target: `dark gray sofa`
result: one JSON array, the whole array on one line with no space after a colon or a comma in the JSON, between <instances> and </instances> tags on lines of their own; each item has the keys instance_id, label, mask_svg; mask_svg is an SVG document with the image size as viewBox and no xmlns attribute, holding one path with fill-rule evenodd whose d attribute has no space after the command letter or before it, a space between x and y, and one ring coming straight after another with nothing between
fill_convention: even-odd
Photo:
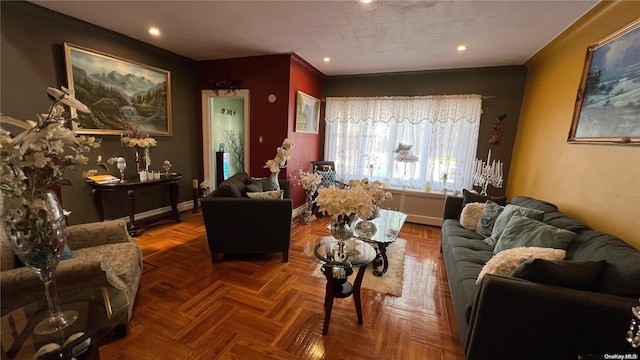
<instances>
[{"instance_id":1,"label":"dark gray sofa","mask_svg":"<svg viewBox=\"0 0 640 360\"><path fill-rule=\"evenodd\" d=\"M262 181L253 179L245 173L238 173L221 183L212 194L201 200L201 204L210 252L214 263L219 261L221 254L237 254L282 252L282 261L287 263L290 241L292 213L292 201L290 197L290 182L286 180L279 180L280 188L284 192L283 199L253 199L246 196L247 192L256 192L273 190L267 187L270 183L269 179Z\"/></svg>"},{"instance_id":2,"label":"dark gray sofa","mask_svg":"<svg viewBox=\"0 0 640 360\"><path fill-rule=\"evenodd\" d=\"M640 252L614 236L592 230L586 225L559 212L556 206L547 202L523 196L513 198L512 204L544 211L543 223L576 232L575 241L569 246L565 260L606 260L606 264L596 283L594 292L524 280L510 276L486 275L478 286L476 280L484 264L494 255L491 247L482 241L483 237L474 231L463 228L458 219L463 207L463 197L447 197L445 204L444 219L441 234L441 246L460 336L467 359L559 359L602 358L607 354L636 354L639 349L633 349L625 338L632 317L631 306L637 305L640 297Z\"/></svg>"}]
</instances>

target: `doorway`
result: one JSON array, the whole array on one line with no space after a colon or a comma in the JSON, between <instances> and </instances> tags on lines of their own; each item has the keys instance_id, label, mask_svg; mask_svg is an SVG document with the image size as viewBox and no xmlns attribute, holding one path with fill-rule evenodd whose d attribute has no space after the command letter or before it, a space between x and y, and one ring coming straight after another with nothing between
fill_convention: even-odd
<instances>
[{"instance_id":1,"label":"doorway","mask_svg":"<svg viewBox=\"0 0 640 360\"><path fill-rule=\"evenodd\" d=\"M219 166L224 166L224 172L225 178L243 171L249 173L249 90L242 90L228 91L222 90L217 93L211 90L202 90L203 123L203 160L204 180L211 184L211 189L215 189L217 181L216 172ZM218 164L216 158L217 152L224 153L224 164Z\"/></svg>"}]
</instances>

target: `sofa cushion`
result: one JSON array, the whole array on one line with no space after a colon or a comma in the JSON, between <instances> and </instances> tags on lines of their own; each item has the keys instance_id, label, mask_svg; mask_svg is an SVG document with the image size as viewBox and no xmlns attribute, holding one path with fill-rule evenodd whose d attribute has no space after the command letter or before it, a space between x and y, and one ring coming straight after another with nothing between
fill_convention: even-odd
<instances>
[{"instance_id":1,"label":"sofa cushion","mask_svg":"<svg viewBox=\"0 0 640 360\"><path fill-rule=\"evenodd\" d=\"M555 227L536 220L530 219L524 216L515 214L511 217L495 246L494 251L496 254L504 250L517 247L540 247L562 249L567 249L570 244L577 235L573 232Z\"/></svg>"},{"instance_id":2,"label":"sofa cushion","mask_svg":"<svg viewBox=\"0 0 640 360\"><path fill-rule=\"evenodd\" d=\"M475 230L482 216L485 205L484 203L467 203L464 207L461 213L460 218L460 223L465 229Z\"/></svg>"},{"instance_id":3,"label":"sofa cushion","mask_svg":"<svg viewBox=\"0 0 640 360\"><path fill-rule=\"evenodd\" d=\"M491 234L491 236L485 239L485 242L494 248L500 237L512 216L516 215L516 214L525 216L529 218L541 221L543 218L544 213L542 211L528 208L521 207L516 205L508 204L497 218L493 227Z\"/></svg>"},{"instance_id":4,"label":"sofa cushion","mask_svg":"<svg viewBox=\"0 0 640 360\"><path fill-rule=\"evenodd\" d=\"M516 268L511 274L511 276L535 282L580 290L593 291L597 288L600 276L606 265L606 260L593 261L547 260L534 258L526 261Z\"/></svg>"},{"instance_id":5,"label":"sofa cushion","mask_svg":"<svg viewBox=\"0 0 640 360\"><path fill-rule=\"evenodd\" d=\"M486 203L487 200L490 200L502 206L506 205L506 196L486 196L471 192L463 188L463 206L469 203L477 202L482 203Z\"/></svg>"},{"instance_id":6,"label":"sofa cushion","mask_svg":"<svg viewBox=\"0 0 640 360\"><path fill-rule=\"evenodd\" d=\"M326 187L335 186L336 180L336 171L334 170L328 169L330 170L316 170L315 172L320 176L321 180L320 186L322 187Z\"/></svg>"},{"instance_id":7,"label":"sofa cushion","mask_svg":"<svg viewBox=\"0 0 640 360\"><path fill-rule=\"evenodd\" d=\"M533 258L540 258L550 260L562 260L567 255L565 250L547 248L533 247L520 247L505 250L495 255L483 266L481 271L476 280L476 284L480 284L485 274L492 274L506 276L510 275L518 266L527 260Z\"/></svg>"},{"instance_id":8,"label":"sofa cushion","mask_svg":"<svg viewBox=\"0 0 640 360\"><path fill-rule=\"evenodd\" d=\"M247 192L247 196L250 198L255 199L282 199L284 191L282 190L271 190L273 191L257 192Z\"/></svg>"},{"instance_id":9,"label":"sofa cushion","mask_svg":"<svg viewBox=\"0 0 640 360\"><path fill-rule=\"evenodd\" d=\"M516 205L523 207L528 208L539 210L545 212L545 213L550 212L558 211L557 206L551 203L544 201L525 196L517 196L512 199L511 204Z\"/></svg>"},{"instance_id":10,"label":"sofa cushion","mask_svg":"<svg viewBox=\"0 0 640 360\"><path fill-rule=\"evenodd\" d=\"M263 188L263 184L262 179L260 179L250 178L246 180L245 189L246 193L253 192L261 192L268 191Z\"/></svg>"},{"instance_id":11,"label":"sofa cushion","mask_svg":"<svg viewBox=\"0 0 640 360\"><path fill-rule=\"evenodd\" d=\"M635 298L640 298L640 252L622 240L612 235L591 230L587 230L577 234L575 240L567 250L567 258L573 260L589 260L596 261L605 259L607 263L601 275L597 291L620 296Z\"/></svg>"},{"instance_id":12,"label":"sofa cushion","mask_svg":"<svg viewBox=\"0 0 640 360\"><path fill-rule=\"evenodd\" d=\"M251 180L248 174L243 172L240 172L223 181L216 189L211 196L216 197L244 197L246 193L246 186L247 182Z\"/></svg>"},{"instance_id":13,"label":"sofa cushion","mask_svg":"<svg viewBox=\"0 0 640 360\"><path fill-rule=\"evenodd\" d=\"M476 232L484 238L490 237L496 220L503 211L504 207L488 199L485 204L482 215L478 223L476 228Z\"/></svg>"}]
</instances>

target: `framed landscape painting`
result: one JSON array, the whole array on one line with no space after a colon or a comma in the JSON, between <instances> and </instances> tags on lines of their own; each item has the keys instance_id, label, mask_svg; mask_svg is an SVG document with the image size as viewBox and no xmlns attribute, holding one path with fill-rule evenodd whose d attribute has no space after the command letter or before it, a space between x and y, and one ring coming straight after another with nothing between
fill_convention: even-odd
<instances>
[{"instance_id":1,"label":"framed landscape painting","mask_svg":"<svg viewBox=\"0 0 640 360\"><path fill-rule=\"evenodd\" d=\"M296 132L305 133L317 134L319 130L320 104L320 100L298 90L296 98L296 123L295 130Z\"/></svg>"},{"instance_id":2,"label":"framed landscape painting","mask_svg":"<svg viewBox=\"0 0 640 360\"><path fill-rule=\"evenodd\" d=\"M625 144L640 145L640 55L640 19L636 21L592 45L588 49L581 83L578 92L572 124L568 139L569 143L616 144Z\"/></svg>"},{"instance_id":3,"label":"framed landscape painting","mask_svg":"<svg viewBox=\"0 0 640 360\"><path fill-rule=\"evenodd\" d=\"M74 125L78 134L122 134L121 120L127 120L139 130L154 135L172 135L170 72L70 44L64 43L66 67L69 89L75 92L75 97L91 109L90 114L76 113L72 108L72 116L78 116Z\"/></svg>"}]
</instances>

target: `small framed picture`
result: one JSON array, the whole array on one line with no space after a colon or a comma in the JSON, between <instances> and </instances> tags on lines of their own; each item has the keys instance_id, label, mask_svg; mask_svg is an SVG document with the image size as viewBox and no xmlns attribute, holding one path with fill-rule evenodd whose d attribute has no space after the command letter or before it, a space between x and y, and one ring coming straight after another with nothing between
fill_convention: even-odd
<instances>
[{"instance_id":1,"label":"small framed picture","mask_svg":"<svg viewBox=\"0 0 640 360\"><path fill-rule=\"evenodd\" d=\"M319 129L320 109L320 100L305 93L298 90L296 98L296 122L295 131L302 133L318 134Z\"/></svg>"}]
</instances>

